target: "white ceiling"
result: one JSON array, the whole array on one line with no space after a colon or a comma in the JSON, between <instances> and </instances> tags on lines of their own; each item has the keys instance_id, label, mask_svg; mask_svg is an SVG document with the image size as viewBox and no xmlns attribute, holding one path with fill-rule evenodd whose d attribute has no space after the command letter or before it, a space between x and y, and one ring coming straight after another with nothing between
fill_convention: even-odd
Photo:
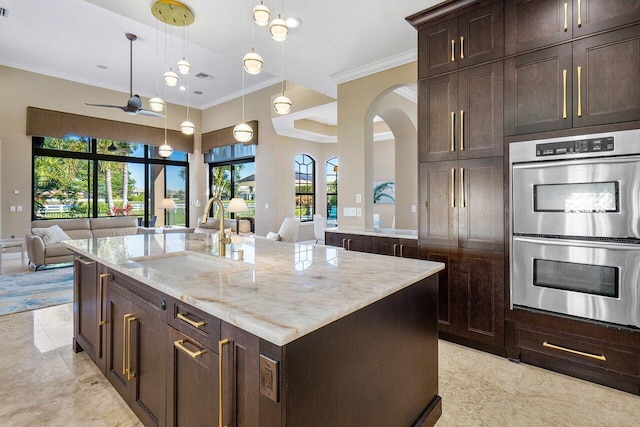
<instances>
[{"instance_id":1,"label":"white ceiling","mask_svg":"<svg viewBox=\"0 0 640 427\"><path fill-rule=\"evenodd\" d=\"M43 74L129 93L129 42L124 36L128 31L139 37L133 45L133 92L151 98L156 92L156 78L183 56L183 28L167 26L171 34L165 48L164 35L165 25L154 18L150 11L153 0L0 0L0 7L7 9L6 17L0 17L0 64ZM416 56L417 32L405 21L405 17L441 2L437 0L330 0L316 1L268 0L264 3L271 9L273 17L281 12L284 18L294 16L301 20L302 26L292 30L284 46L284 78L336 98L338 83L415 60ZM265 69L259 76L244 75L247 93L281 81L282 73L282 45L270 39L266 28L255 25L251 19L251 10L260 0L183 0L195 14L195 23L188 28L187 58L193 66L189 81L189 106L203 109L237 97L242 93L241 59L250 49L253 37L256 51L264 57ZM187 105L187 91L165 87L160 77L160 96L172 103ZM196 79L194 75L201 72L214 76L211 80ZM86 101L100 103L98 98Z\"/></svg>"}]
</instances>

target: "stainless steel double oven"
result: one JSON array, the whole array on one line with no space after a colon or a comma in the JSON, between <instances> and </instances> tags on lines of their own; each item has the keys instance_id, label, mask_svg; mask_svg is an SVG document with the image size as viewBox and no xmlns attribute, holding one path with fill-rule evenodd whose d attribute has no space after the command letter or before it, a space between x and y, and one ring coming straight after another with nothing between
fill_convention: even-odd
<instances>
[{"instance_id":1,"label":"stainless steel double oven","mask_svg":"<svg viewBox=\"0 0 640 427\"><path fill-rule=\"evenodd\" d=\"M511 305L541 310L634 328L640 328L640 129L611 133L512 143L510 147L511 235Z\"/></svg>"}]
</instances>

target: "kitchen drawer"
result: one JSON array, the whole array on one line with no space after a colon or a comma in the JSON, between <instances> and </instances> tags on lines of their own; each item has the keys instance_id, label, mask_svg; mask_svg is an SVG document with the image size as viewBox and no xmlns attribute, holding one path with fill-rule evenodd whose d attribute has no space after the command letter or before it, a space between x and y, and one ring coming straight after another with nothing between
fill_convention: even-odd
<instances>
[{"instance_id":1,"label":"kitchen drawer","mask_svg":"<svg viewBox=\"0 0 640 427\"><path fill-rule=\"evenodd\" d=\"M635 377L640 376L640 359L638 353L632 349L626 349L622 347L612 347L610 343L601 342L569 334L552 333L548 331L518 328L516 335L516 345L518 349L527 350L578 364L617 372Z\"/></svg>"},{"instance_id":2,"label":"kitchen drawer","mask_svg":"<svg viewBox=\"0 0 640 427\"><path fill-rule=\"evenodd\" d=\"M190 306L178 300L171 300L169 314L168 323L179 331L208 348L214 350L217 354L218 342L220 339L220 320L213 316Z\"/></svg>"}]
</instances>

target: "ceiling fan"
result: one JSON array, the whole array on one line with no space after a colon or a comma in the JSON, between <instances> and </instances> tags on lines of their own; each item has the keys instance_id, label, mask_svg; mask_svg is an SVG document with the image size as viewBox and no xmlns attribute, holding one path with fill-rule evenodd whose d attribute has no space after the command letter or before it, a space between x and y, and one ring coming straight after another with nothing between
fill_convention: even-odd
<instances>
[{"instance_id":1,"label":"ceiling fan","mask_svg":"<svg viewBox=\"0 0 640 427\"><path fill-rule=\"evenodd\" d=\"M117 108L122 110L127 114L132 115L136 115L138 114L155 117L165 117L162 113L144 109L142 107L142 102L138 94L133 95L132 88L132 44L137 38L136 34L126 33L126 37L130 42L130 96L125 106L121 106L100 104L95 104L85 103L86 105L93 106L113 108Z\"/></svg>"}]
</instances>

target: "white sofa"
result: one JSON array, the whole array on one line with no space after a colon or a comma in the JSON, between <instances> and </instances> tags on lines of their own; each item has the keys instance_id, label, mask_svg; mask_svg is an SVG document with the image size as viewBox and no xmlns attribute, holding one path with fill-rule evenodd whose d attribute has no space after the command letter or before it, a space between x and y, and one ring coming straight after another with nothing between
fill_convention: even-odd
<instances>
[{"instance_id":1,"label":"white sofa","mask_svg":"<svg viewBox=\"0 0 640 427\"><path fill-rule=\"evenodd\" d=\"M214 233L218 231L220 227L220 222L218 218L209 217L206 224L202 224L199 217L196 227L193 231L195 233ZM251 224L249 220L245 220L241 219L239 222L239 232L248 234L251 233ZM231 229L232 233L236 232L236 219L225 219L225 229Z\"/></svg>"},{"instance_id":2,"label":"white sofa","mask_svg":"<svg viewBox=\"0 0 640 427\"><path fill-rule=\"evenodd\" d=\"M25 236L25 240L30 267L37 269L43 265L69 262L73 261L73 255L57 238L59 233L55 233L55 230L51 230L51 226L57 226L71 239L86 239L104 237L132 235L150 233L149 229L138 227L137 218L133 216L121 216L123 217L47 220L34 220L31 225L32 229L30 233ZM50 239L51 235L55 237Z\"/></svg>"}]
</instances>

